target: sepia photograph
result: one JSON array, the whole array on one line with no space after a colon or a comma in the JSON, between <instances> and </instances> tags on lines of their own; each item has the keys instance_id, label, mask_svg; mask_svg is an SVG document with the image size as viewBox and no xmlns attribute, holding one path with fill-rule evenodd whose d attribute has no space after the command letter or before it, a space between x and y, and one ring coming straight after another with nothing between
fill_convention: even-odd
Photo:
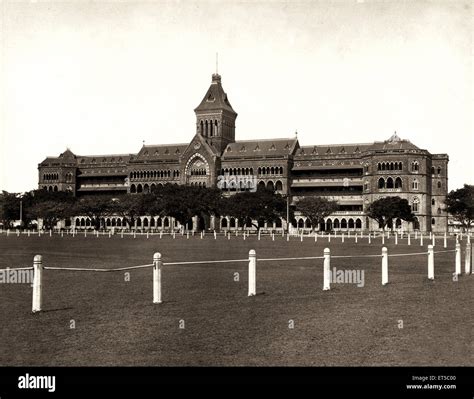
<instances>
[{"instance_id":1,"label":"sepia photograph","mask_svg":"<svg viewBox=\"0 0 474 399\"><path fill-rule=\"evenodd\" d=\"M79 385L68 373L111 374L125 381L125 373L145 373L151 384L160 384L182 366L190 379L210 367L245 374L280 371L269 379L284 381L286 372L335 388L350 374L368 390L377 381L364 378L365 373L394 374L393 391L405 395L439 394L448 397L474 393L474 286L472 244L474 237L474 5L473 1L284 0L20 1L0 0L0 395L1 399L35 393L65 397Z\"/></svg>"}]
</instances>

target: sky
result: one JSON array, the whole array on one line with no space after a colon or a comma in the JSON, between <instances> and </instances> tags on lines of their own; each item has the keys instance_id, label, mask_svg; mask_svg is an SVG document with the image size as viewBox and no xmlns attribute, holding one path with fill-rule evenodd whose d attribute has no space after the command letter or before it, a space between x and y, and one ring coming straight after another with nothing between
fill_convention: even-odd
<instances>
[{"instance_id":1,"label":"sky","mask_svg":"<svg viewBox=\"0 0 474 399\"><path fill-rule=\"evenodd\" d=\"M143 144L188 143L195 133L194 109L202 99L216 70L216 52L223 86L233 107L239 115L236 122L236 140L294 137L297 130L300 145L351 143L367 143L386 140L396 131L399 136L432 153L447 153L449 157L449 191L474 182L474 136L473 128L474 98L473 39L474 14L472 1L425 2L421 1L302 1L298 2L254 1L145 1L77 1L61 2L0 0L0 190L20 192L37 188L38 176L37 165L47 156L57 156L68 147L77 155L137 153Z\"/></svg>"}]
</instances>

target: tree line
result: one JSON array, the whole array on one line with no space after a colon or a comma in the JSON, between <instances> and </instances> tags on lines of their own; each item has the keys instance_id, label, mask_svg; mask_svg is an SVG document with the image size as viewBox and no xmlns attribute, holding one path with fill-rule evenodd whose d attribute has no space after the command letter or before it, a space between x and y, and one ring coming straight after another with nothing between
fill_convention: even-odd
<instances>
[{"instance_id":1,"label":"tree line","mask_svg":"<svg viewBox=\"0 0 474 399\"><path fill-rule=\"evenodd\" d=\"M293 220L295 211L299 212L311 222L313 230L328 216L338 210L337 202L321 197L305 197L296 202L295 206L288 206L286 197L261 187L255 192L239 192L230 196L223 195L222 191L216 188L207 188L194 186L166 185L151 193L110 195L90 195L76 198L70 192L52 192L44 190L35 190L22 194L9 193L4 190L0 195L0 221L4 228L12 228L14 221L20 220L20 206L22 210L23 227L31 227L33 220L42 219L44 228L54 228L58 221L76 216L87 216L96 230L100 228L100 220L108 216L120 216L132 227L139 216L172 216L182 225L187 225L194 216L227 216L236 218L241 226L253 226L258 229L262 222L273 223L278 219ZM415 217L407 200L396 196L379 198L366 208L367 216L377 221L382 229L393 224L392 221L398 218L412 223ZM474 220L474 185L465 185L461 189L450 191L445 202L447 210L465 229L469 229Z\"/></svg>"}]
</instances>

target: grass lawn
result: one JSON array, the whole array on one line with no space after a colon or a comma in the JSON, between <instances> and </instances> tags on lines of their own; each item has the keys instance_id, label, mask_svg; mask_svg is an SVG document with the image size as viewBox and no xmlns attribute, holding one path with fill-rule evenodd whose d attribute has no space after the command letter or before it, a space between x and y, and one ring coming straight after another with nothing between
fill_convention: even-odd
<instances>
[{"instance_id":1,"label":"grass lawn","mask_svg":"<svg viewBox=\"0 0 474 399\"><path fill-rule=\"evenodd\" d=\"M474 276L460 276L457 282L453 280L455 252L435 254L435 281L427 280L427 255L389 258L389 285L381 286L381 258L336 258L331 260L331 268L364 270L365 283L362 288L352 284L333 284L330 291L323 291L323 260L257 262L257 297L247 297L247 263L236 263L163 266L163 304L152 304L152 269L130 270L130 281L125 281L125 272L108 273L44 271L43 313L31 314L31 287L27 284L0 284L0 365L37 365L60 366L75 365L149 365L160 366L183 365L284 365L346 366L397 365L465 366L474 364L473 316L474 302ZM258 258L322 256L324 247L330 247L332 255L381 254L380 238L368 244L366 238L355 244L353 238L331 240L306 238L303 242L293 236L289 242L279 236L273 241L267 236L258 241L256 237L212 238L171 236L136 237L89 237L78 236L6 237L4 233L0 238L0 268L31 266L34 254L42 254L44 266L113 268L151 263L154 252L161 251L165 262L247 258L249 249L256 249ZM424 251L429 243L426 237L423 249L414 239L409 247L405 238L395 245L393 237L386 244L389 254ZM439 238L435 251L445 250ZM455 248L452 238L448 243L449 250ZM235 281L235 273L239 273L239 281ZM291 319L295 328L289 328Z\"/></svg>"}]
</instances>

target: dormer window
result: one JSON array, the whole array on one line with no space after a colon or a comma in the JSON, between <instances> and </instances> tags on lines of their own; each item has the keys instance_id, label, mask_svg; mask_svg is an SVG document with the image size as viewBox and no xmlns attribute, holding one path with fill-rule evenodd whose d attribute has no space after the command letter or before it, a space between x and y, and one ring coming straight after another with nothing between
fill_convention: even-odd
<instances>
[{"instance_id":1,"label":"dormer window","mask_svg":"<svg viewBox=\"0 0 474 399\"><path fill-rule=\"evenodd\" d=\"M240 152L246 152L246 147L244 146L242 146L240 150Z\"/></svg>"},{"instance_id":2,"label":"dormer window","mask_svg":"<svg viewBox=\"0 0 474 399\"><path fill-rule=\"evenodd\" d=\"M167 147L164 152L164 154L169 154L169 151Z\"/></svg>"},{"instance_id":3,"label":"dormer window","mask_svg":"<svg viewBox=\"0 0 474 399\"><path fill-rule=\"evenodd\" d=\"M270 148L270 151L275 151L276 149L275 145L273 143Z\"/></svg>"},{"instance_id":4,"label":"dormer window","mask_svg":"<svg viewBox=\"0 0 474 399\"><path fill-rule=\"evenodd\" d=\"M148 150L146 150L143 154L144 156L148 156L149 154Z\"/></svg>"},{"instance_id":5,"label":"dormer window","mask_svg":"<svg viewBox=\"0 0 474 399\"><path fill-rule=\"evenodd\" d=\"M326 152L326 154L331 154L332 152L331 148L328 148Z\"/></svg>"}]
</instances>

